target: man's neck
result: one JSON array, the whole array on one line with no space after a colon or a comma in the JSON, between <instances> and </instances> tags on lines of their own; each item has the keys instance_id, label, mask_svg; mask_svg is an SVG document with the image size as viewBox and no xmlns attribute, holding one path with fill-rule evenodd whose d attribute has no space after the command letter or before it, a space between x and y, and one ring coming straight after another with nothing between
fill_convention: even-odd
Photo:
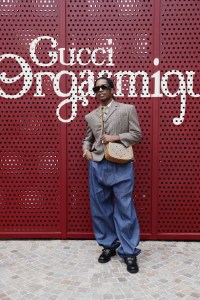
<instances>
[{"instance_id":1,"label":"man's neck","mask_svg":"<svg viewBox=\"0 0 200 300\"><path fill-rule=\"evenodd\" d=\"M110 103L111 105L111 103L113 100L113 98L109 99L108 101L102 102L101 101L101 106L108 106Z\"/></svg>"}]
</instances>

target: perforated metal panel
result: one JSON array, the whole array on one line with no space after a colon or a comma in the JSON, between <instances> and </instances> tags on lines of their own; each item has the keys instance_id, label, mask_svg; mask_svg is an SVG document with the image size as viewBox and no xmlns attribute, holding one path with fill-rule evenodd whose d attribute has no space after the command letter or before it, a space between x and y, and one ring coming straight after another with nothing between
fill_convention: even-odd
<instances>
[{"instance_id":1,"label":"perforated metal panel","mask_svg":"<svg viewBox=\"0 0 200 300\"><path fill-rule=\"evenodd\" d=\"M87 3L84 1L67 1L67 47L74 45L77 49L88 47L91 49L102 48L109 48L108 43L108 39L112 39L112 46L114 54L113 66L95 66L91 61L85 68L89 69L96 75L102 70L107 70L113 74L123 70L130 70L134 71L141 70L145 70L150 73L152 66L153 55L152 51L153 47L153 1L136 1L133 3L130 1L87 1ZM83 163L81 141L84 135L86 127L84 119L84 115L99 105L96 99L90 97L88 107L79 107L77 119L68 125L68 162L68 180L70 188L68 190L68 200L70 197L68 212L68 228L70 232L77 232L87 233L88 229L92 230L89 214L89 205L87 165ZM124 97L116 99L125 103L135 103L143 129L144 140L142 144L135 149L137 158L136 167L136 186L134 198L141 224L142 232L151 233L151 149L152 137L151 110L152 102L146 98L128 98L128 78L125 76L124 85ZM83 67L77 64L72 67L78 79ZM100 63L103 57L98 57ZM87 55L84 62L88 61ZM103 59L107 58L104 54Z\"/></svg>"},{"instance_id":2,"label":"perforated metal panel","mask_svg":"<svg viewBox=\"0 0 200 300\"><path fill-rule=\"evenodd\" d=\"M1 142L1 181L0 204L0 229L3 237L5 233L21 237L28 236L49 236L60 236L61 228L61 216L60 169L61 143L60 138L60 124L55 117L55 111L58 99L52 90L50 80L43 78L43 92L47 95L43 97L34 97L36 86L35 80L25 95L17 99L6 99L1 97L1 124L0 128ZM26 61L34 74L42 69L31 61L29 53L30 42L39 36L48 35L56 38L59 34L59 14L57 1L11 1L6 0L0 3L1 22L1 55L9 53L18 55ZM6 72L8 77L12 78L18 75L22 70L15 58L4 58L1 63L1 72ZM1 83L1 87L6 94L13 95L19 93L23 86L23 77L14 83ZM49 62L46 53L49 49L49 43L41 43L35 53L45 62ZM56 64L47 70L57 73L60 68ZM32 75L27 67L28 77Z\"/></svg>"},{"instance_id":3,"label":"perforated metal panel","mask_svg":"<svg viewBox=\"0 0 200 300\"><path fill-rule=\"evenodd\" d=\"M82 158L82 142L86 127L84 116L99 105L93 95L87 95L88 105L82 100L77 101L76 115L71 122L63 123L56 117L57 106L65 99L64 95L70 91L73 80L78 80L73 89L78 94L82 91L87 94L89 77L91 82L102 72L111 75L118 87L117 74L121 71L138 72L146 72L148 78L137 76L135 94L129 86L134 82L130 78L130 73L123 76L122 92L123 96L116 97L118 101L135 104L143 133L143 141L135 147L136 162L135 167L136 182L133 196L141 227L141 237L145 239L175 238L200 239L199 208L199 112L199 51L199 1L142 0L30 0L6 0L0 3L1 25L1 54L11 53L20 56L29 64L24 68L28 82L32 73L33 77L30 89L18 99L1 97L1 122L0 126L1 158L0 227L1 237L75 237L88 238L93 236L89 205L87 165ZM29 50L31 42L41 36L49 36L58 41L54 48L50 39L40 41L36 48L36 55L42 64L49 64L53 56L49 55L50 51L58 53L58 62L45 66L35 64ZM10 78L17 76L22 70L16 59L6 58L0 64L0 73L6 72ZM23 77L15 82L4 83L0 80L0 88L9 95L17 95L24 85ZM70 102L60 109L61 118L66 119L72 117L72 111L74 105ZM55 75L42 76L42 87L40 91L40 80L36 77L38 72L50 72ZM187 82L187 71L195 71L194 84ZM59 47L64 49L64 64L59 62L60 56ZM186 101L183 92L174 97L178 89L183 90L186 83ZM59 83L54 78L60 71L64 71ZM193 90L193 95L189 95L188 86ZM173 71L167 78L168 71ZM184 100L186 104L186 112L184 106ZM149 91L146 87L149 83Z\"/></svg>"},{"instance_id":4,"label":"perforated metal panel","mask_svg":"<svg viewBox=\"0 0 200 300\"><path fill-rule=\"evenodd\" d=\"M161 2L161 64L163 73L169 70L178 70L183 74L182 76L187 83L187 71L191 71L195 72L193 90L197 97L191 97L188 93L188 88L192 86L190 81L187 85L187 94L185 103L186 109L180 105L184 105L183 92L178 96L170 99L166 97L160 98L159 144L159 159L158 182L158 230L159 234L175 236L179 233L184 237L191 234L191 238L195 238L199 234L200 228L199 175L199 164L200 160L199 155L200 151L199 144L199 114L200 110L199 97L200 75L199 70L200 58L199 35L200 5L200 1L172 1L166 0ZM169 79L169 89L172 94L179 88L176 74ZM178 117L185 111L184 120L179 126L175 126L171 120Z\"/></svg>"}]
</instances>

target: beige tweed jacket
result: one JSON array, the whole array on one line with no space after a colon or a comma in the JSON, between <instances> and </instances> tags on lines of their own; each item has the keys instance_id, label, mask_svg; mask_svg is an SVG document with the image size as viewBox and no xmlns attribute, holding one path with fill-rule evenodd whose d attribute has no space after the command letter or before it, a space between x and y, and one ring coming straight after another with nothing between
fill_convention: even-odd
<instances>
[{"instance_id":1,"label":"beige tweed jacket","mask_svg":"<svg viewBox=\"0 0 200 300\"><path fill-rule=\"evenodd\" d=\"M133 145L140 141L142 137L139 123L136 110L134 105L120 103L115 101L114 100L108 110L108 113L104 121L104 128L105 134L112 135L119 135L121 143L123 143L127 148L129 145ZM101 105L97 108L85 116L85 118L87 125L87 129L86 134L83 140L83 151L88 150L92 151L93 161L101 161L104 156L104 150L105 146L100 139L102 135L101 112Z\"/></svg>"}]
</instances>

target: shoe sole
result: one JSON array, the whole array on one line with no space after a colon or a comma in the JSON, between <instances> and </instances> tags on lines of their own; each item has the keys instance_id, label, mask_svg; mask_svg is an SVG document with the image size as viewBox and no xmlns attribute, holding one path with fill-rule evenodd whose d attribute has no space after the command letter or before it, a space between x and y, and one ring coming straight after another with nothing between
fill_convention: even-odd
<instances>
[{"instance_id":1,"label":"shoe sole","mask_svg":"<svg viewBox=\"0 0 200 300\"><path fill-rule=\"evenodd\" d=\"M127 269L128 272L132 274L138 273L140 271L138 270L129 270Z\"/></svg>"},{"instance_id":2,"label":"shoe sole","mask_svg":"<svg viewBox=\"0 0 200 300\"><path fill-rule=\"evenodd\" d=\"M105 261L98 260L99 263L106 263L110 261L110 259Z\"/></svg>"}]
</instances>

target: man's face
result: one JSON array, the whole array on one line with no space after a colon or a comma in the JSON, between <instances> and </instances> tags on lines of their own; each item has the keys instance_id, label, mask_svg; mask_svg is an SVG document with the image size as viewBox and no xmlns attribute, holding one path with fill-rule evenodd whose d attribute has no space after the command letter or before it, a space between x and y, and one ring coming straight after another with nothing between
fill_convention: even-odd
<instances>
[{"instance_id":1,"label":"man's face","mask_svg":"<svg viewBox=\"0 0 200 300\"><path fill-rule=\"evenodd\" d=\"M104 89L100 88L101 89L97 92L96 93L96 98L102 103L106 103L110 101L108 100L111 100L113 96L114 90L112 88L108 89ZM98 87L96 86L108 85L108 82L104 79L100 79L97 81L95 86Z\"/></svg>"}]
</instances>

